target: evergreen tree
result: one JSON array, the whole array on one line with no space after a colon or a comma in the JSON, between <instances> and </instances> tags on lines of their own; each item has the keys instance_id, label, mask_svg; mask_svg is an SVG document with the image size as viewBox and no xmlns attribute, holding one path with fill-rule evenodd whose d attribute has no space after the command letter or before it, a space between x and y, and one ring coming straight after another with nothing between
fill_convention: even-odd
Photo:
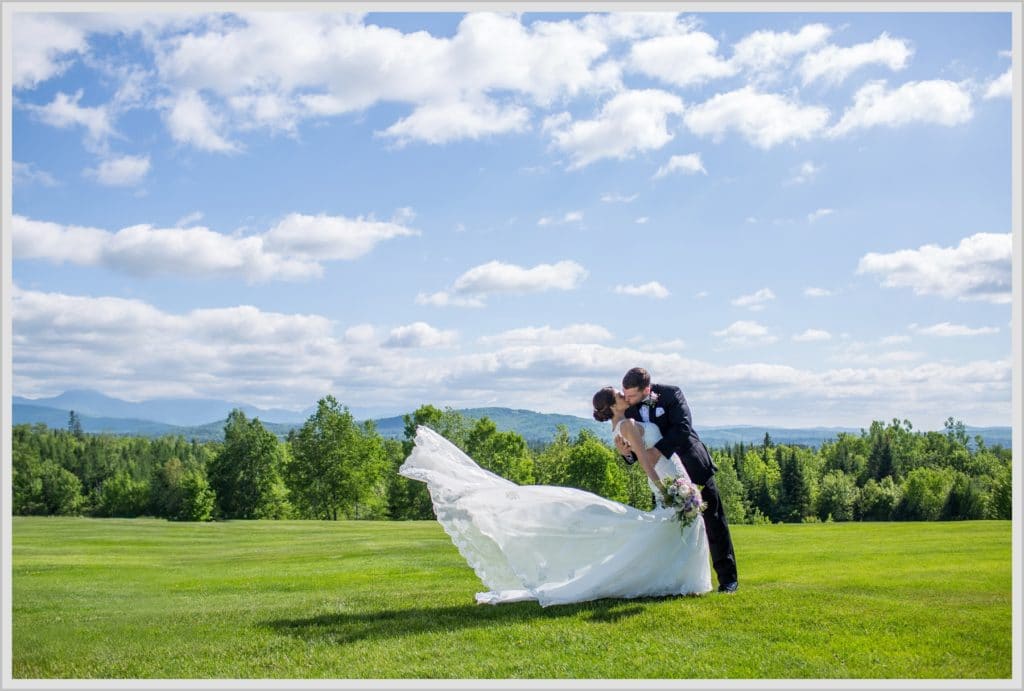
<instances>
[{"instance_id":1,"label":"evergreen tree","mask_svg":"<svg viewBox=\"0 0 1024 691\"><path fill-rule=\"evenodd\" d=\"M780 469L780 492L781 516L782 520L792 522L801 522L805 516L811 515L812 511L810 486L807 480L803 465L798 458L795 450L790 449L783 457Z\"/></svg>"},{"instance_id":2,"label":"evergreen tree","mask_svg":"<svg viewBox=\"0 0 1024 691\"><path fill-rule=\"evenodd\" d=\"M84 434L80 419L76 411L72 410L69 413L68 430L75 438L80 440L84 438Z\"/></svg>"}]
</instances>

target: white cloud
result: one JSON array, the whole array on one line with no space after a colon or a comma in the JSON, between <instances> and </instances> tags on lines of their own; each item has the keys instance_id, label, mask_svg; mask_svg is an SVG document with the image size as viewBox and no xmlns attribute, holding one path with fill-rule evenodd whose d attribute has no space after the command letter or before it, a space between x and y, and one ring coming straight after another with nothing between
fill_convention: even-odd
<instances>
[{"instance_id":1,"label":"white cloud","mask_svg":"<svg viewBox=\"0 0 1024 691\"><path fill-rule=\"evenodd\" d=\"M879 343L883 345L892 345L909 342L913 339L906 335L890 335L880 339Z\"/></svg>"},{"instance_id":2,"label":"white cloud","mask_svg":"<svg viewBox=\"0 0 1024 691\"><path fill-rule=\"evenodd\" d=\"M553 290L575 290L587 276L587 271L579 264L570 260L564 260L553 264L540 264L531 268L527 268L498 261L493 261L472 268L457 278L453 284L453 291L461 295L480 296L496 293L519 293L542 292Z\"/></svg>"},{"instance_id":3,"label":"white cloud","mask_svg":"<svg viewBox=\"0 0 1024 691\"><path fill-rule=\"evenodd\" d=\"M604 327L593 324L572 324L563 328L553 328L549 326L535 327L526 327L509 330L496 335L480 337L480 342L484 344L496 344L505 346L533 344L538 345L554 345L578 343L589 343L612 340L612 334Z\"/></svg>"},{"instance_id":4,"label":"white cloud","mask_svg":"<svg viewBox=\"0 0 1024 691\"><path fill-rule=\"evenodd\" d=\"M878 126L894 127L916 122L953 126L967 122L973 117L970 92L962 85L946 80L908 82L894 89L888 89L885 80L869 82L855 93L853 105L845 112L837 124L828 131L829 136L842 136L854 130Z\"/></svg>"},{"instance_id":5,"label":"white cloud","mask_svg":"<svg viewBox=\"0 0 1024 691\"><path fill-rule=\"evenodd\" d=\"M33 88L38 84L64 72L71 64L70 53L84 53L87 47L84 32L78 28L49 21L47 15L24 12L17 12L10 15L13 20L11 34L13 42L13 85L14 89Z\"/></svg>"},{"instance_id":6,"label":"white cloud","mask_svg":"<svg viewBox=\"0 0 1024 691\"><path fill-rule=\"evenodd\" d=\"M666 164L660 167L653 177L655 180L677 171L681 171L688 174L702 173L707 175L707 171L704 167L699 154L688 154L684 155L673 155Z\"/></svg>"},{"instance_id":7,"label":"white cloud","mask_svg":"<svg viewBox=\"0 0 1024 691\"><path fill-rule=\"evenodd\" d=\"M241 147L222 136L219 131L225 129L224 117L212 110L198 92L187 90L180 93L168 106L165 113L166 124L173 139L181 143L189 144L201 150L224 153L237 152Z\"/></svg>"},{"instance_id":8,"label":"white cloud","mask_svg":"<svg viewBox=\"0 0 1024 691\"><path fill-rule=\"evenodd\" d=\"M72 97L63 92L58 92L49 104L42 106L27 104L24 107L47 125L58 128L84 127L87 132L87 145L94 150L102 150L108 138L115 135L110 112L106 106L81 106L80 102L84 94L83 90L78 90Z\"/></svg>"},{"instance_id":9,"label":"white cloud","mask_svg":"<svg viewBox=\"0 0 1024 691\"><path fill-rule=\"evenodd\" d=\"M660 36L636 42L632 45L626 66L631 70L679 87L700 84L712 79L732 76L739 70L736 66L717 55L718 42L711 36L703 32L695 31L681 34Z\"/></svg>"},{"instance_id":10,"label":"white cloud","mask_svg":"<svg viewBox=\"0 0 1024 691\"><path fill-rule=\"evenodd\" d=\"M471 103L463 101L448 103L421 105L409 116L400 120L378 134L395 139L400 146L416 141L432 144L443 144L453 141L467 139L478 139L492 135L524 131L528 125L531 113L526 108L515 106L501 107L492 102L486 101Z\"/></svg>"},{"instance_id":11,"label":"white cloud","mask_svg":"<svg viewBox=\"0 0 1024 691\"><path fill-rule=\"evenodd\" d=\"M203 396L251 401L289 399L294 404L305 406L331 389L332 373L345 365L346 353L331 336L332 323L321 316L267 312L245 305L225 308L197 309L178 314L167 313L142 301L111 297L89 297L13 289L12 299L15 347L14 362L18 385L30 391L41 387L96 388L127 398L140 399L161 396ZM68 360L68 352L76 353L72 362Z\"/></svg>"},{"instance_id":12,"label":"white cloud","mask_svg":"<svg viewBox=\"0 0 1024 691\"><path fill-rule=\"evenodd\" d=\"M739 320L733 323L725 329L712 332L713 335L723 339L727 343L734 345L746 345L769 344L776 342L777 338L769 333L767 327L756 322Z\"/></svg>"},{"instance_id":13,"label":"white cloud","mask_svg":"<svg viewBox=\"0 0 1024 691\"><path fill-rule=\"evenodd\" d=\"M415 304L440 307L445 307L449 306L477 308L485 306L485 301L480 297L470 297L454 296L444 290L430 294L420 292L415 299Z\"/></svg>"},{"instance_id":14,"label":"white cloud","mask_svg":"<svg viewBox=\"0 0 1024 691\"><path fill-rule=\"evenodd\" d=\"M792 340L796 342L810 342L831 340L832 337L830 333L826 331L817 329L808 329L803 332L792 336Z\"/></svg>"},{"instance_id":15,"label":"white cloud","mask_svg":"<svg viewBox=\"0 0 1024 691\"><path fill-rule=\"evenodd\" d=\"M640 225L647 224L649 221L649 217L643 216L645 217L640 217L636 218L634 222L637 224L642 224Z\"/></svg>"},{"instance_id":16,"label":"white cloud","mask_svg":"<svg viewBox=\"0 0 1024 691\"><path fill-rule=\"evenodd\" d=\"M1011 302L1012 252L1012 234L979 233L963 239L957 247L941 247L930 243L915 250L902 250L890 253L869 253L859 260L857 274L876 273L883 277L882 286L887 287L909 287L918 295L933 295L965 301L982 301L1005 304Z\"/></svg>"},{"instance_id":17,"label":"white cloud","mask_svg":"<svg viewBox=\"0 0 1024 691\"><path fill-rule=\"evenodd\" d=\"M465 14L453 35L435 37L422 30L408 33L366 22L362 15L347 13L252 13L238 13L233 22L222 22L188 34L167 36L157 51L157 73L172 93L200 93L220 106L221 127L198 127L198 132L214 134L212 141L227 142L228 131L254 126L291 131L301 119L360 112L382 102L409 104L412 112L379 132L403 145L416 141L439 144L466 138L477 138L525 129L529 121L528 103L543 106L584 93L612 92L620 86L620 67L616 61L600 61L609 51L609 41L621 39L587 21L535 21L525 26L520 15L474 12ZM200 136L184 140L215 151Z\"/></svg>"},{"instance_id":18,"label":"white cloud","mask_svg":"<svg viewBox=\"0 0 1024 691\"><path fill-rule=\"evenodd\" d=\"M766 303L775 299L776 297L773 291L768 288L763 288L750 295L744 295L734 299L730 302L735 306L742 307L746 307L753 311L758 311L763 309Z\"/></svg>"},{"instance_id":19,"label":"white cloud","mask_svg":"<svg viewBox=\"0 0 1024 691\"><path fill-rule=\"evenodd\" d=\"M358 324L350 327L344 332L343 340L348 343L359 344L373 343L376 339L376 328L371 324Z\"/></svg>"},{"instance_id":20,"label":"white cloud","mask_svg":"<svg viewBox=\"0 0 1024 691\"><path fill-rule=\"evenodd\" d=\"M827 297L832 295L831 290L815 287L809 287L804 290L804 295L808 297Z\"/></svg>"},{"instance_id":21,"label":"white cloud","mask_svg":"<svg viewBox=\"0 0 1024 691\"><path fill-rule=\"evenodd\" d=\"M816 165L811 161L805 161L800 166L795 175L786 182L789 184L803 184L812 181L816 178L817 174L821 172L822 168Z\"/></svg>"},{"instance_id":22,"label":"white cloud","mask_svg":"<svg viewBox=\"0 0 1024 691\"><path fill-rule=\"evenodd\" d=\"M990 82L987 86L983 97L984 99L1003 98L1008 98L1012 96L1012 67L1001 75Z\"/></svg>"},{"instance_id":23,"label":"white cloud","mask_svg":"<svg viewBox=\"0 0 1024 691\"><path fill-rule=\"evenodd\" d=\"M70 388L93 388L130 400L167 396L227 398L265 406L305 408L329 391L349 406L371 400L397 414L409 412L417 400L455 408L497 405L588 416L590 397L601 385L618 383L627 368L643 362L656 381L684 386L698 428L718 424L839 424L866 427L872 419L910 418L918 429L939 428L950 411L972 424L1005 424L1012 383L1012 360L913 363L921 354L853 352L835 368L818 370L752 361L721 365L683 357L664 344L652 342L629 347L588 342L587 336L606 341L607 333L595 325L577 325L579 340L568 336L570 330L537 328L531 343L529 333L492 340L494 349L471 353L441 349L379 348L372 324L352 326L339 338L331 321L316 315L288 315L241 306L170 313L134 299L76 296L21 290L12 290L13 386L17 395L51 395ZM763 330L734 327L733 336L765 337Z\"/></svg>"},{"instance_id":24,"label":"white cloud","mask_svg":"<svg viewBox=\"0 0 1024 691\"><path fill-rule=\"evenodd\" d=\"M662 284L656 281L652 281L641 285L617 285L614 290L615 293L633 296L651 297L657 299L663 299L668 297L671 293Z\"/></svg>"},{"instance_id":25,"label":"white cloud","mask_svg":"<svg viewBox=\"0 0 1024 691\"><path fill-rule=\"evenodd\" d=\"M674 135L667 128L668 115L683 113L683 102L675 95L662 91L649 89L621 92L604 104L596 119L573 121L566 112L546 119L544 129L551 133L554 147L571 155L572 161L568 169L578 169L605 158L626 159L640 152L659 149L673 139Z\"/></svg>"},{"instance_id":26,"label":"white cloud","mask_svg":"<svg viewBox=\"0 0 1024 691\"><path fill-rule=\"evenodd\" d=\"M584 215L582 211L572 211L564 214L560 219L548 216L540 218L537 223L538 226L544 226L558 224L579 223L583 221Z\"/></svg>"},{"instance_id":27,"label":"white cloud","mask_svg":"<svg viewBox=\"0 0 1024 691\"><path fill-rule=\"evenodd\" d=\"M129 155L101 161L97 168L88 170L87 173L103 185L112 186L132 186L140 184L150 170L150 161L149 156L133 156Z\"/></svg>"},{"instance_id":28,"label":"white cloud","mask_svg":"<svg viewBox=\"0 0 1024 691\"><path fill-rule=\"evenodd\" d=\"M736 130L752 144L763 149L769 149L784 142L810 139L825 129L829 116L828 109L817 106L802 106L778 94L760 93L750 85L737 90L716 95L703 103L689 109L684 116L685 125L694 133L701 136L712 136L716 141L721 139L727 131Z\"/></svg>"},{"instance_id":29,"label":"white cloud","mask_svg":"<svg viewBox=\"0 0 1024 691\"><path fill-rule=\"evenodd\" d=\"M944 322L925 327L913 325L910 328L917 333L928 336L947 337L958 337L994 334L999 332L999 328L995 327L983 327L973 328L963 325L952 324L949 322Z\"/></svg>"},{"instance_id":30,"label":"white cloud","mask_svg":"<svg viewBox=\"0 0 1024 691\"><path fill-rule=\"evenodd\" d=\"M193 225L199 221L205 216L201 211L196 211L179 218L175 223L175 227L180 228Z\"/></svg>"},{"instance_id":31,"label":"white cloud","mask_svg":"<svg viewBox=\"0 0 1024 691\"><path fill-rule=\"evenodd\" d=\"M359 217L355 219L321 214L315 216L293 213L286 216L263 236L265 245L269 251L284 255L300 257L314 261L333 260L351 260L365 255L381 242L398 237L419 235L419 231L394 222L380 222Z\"/></svg>"},{"instance_id":32,"label":"white cloud","mask_svg":"<svg viewBox=\"0 0 1024 691\"><path fill-rule=\"evenodd\" d=\"M813 223L820 219L825 217L834 213L834 209L824 208L820 208L809 214L807 218L809 223Z\"/></svg>"},{"instance_id":33,"label":"white cloud","mask_svg":"<svg viewBox=\"0 0 1024 691\"><path fill-rule=\"evenodd\" d=\"M826 46L804 56L799 65L799 70L804 86L820 79L830 84L839 84L855 71L864 66L874 64L882 65L896 71L904 69L913 51L905 40L890 38L887 33L883 33L880 37L869 43L863 43L848 47Z\"/></svg>"},{"instance_id":34,"label":"white cloud","mask_svg":"<svg viewBox=\"0 0 1024 691\"><path fill-rule=\"evenodd\" d=\"M453 345L458 337L455 331L437 329L424 322L421 321L392 329L389 336L381 345L391 348L430 348Z\"/></svg>"},{"instance_id":35,"label":"white cloud","mask_svg":"<svg viewBox=\"0 0 1024 691\"><path fill-rule=\"evenodd\" d=\"M49 173L40 169L32 163L24 163L16 161L12 161L12 181L15 186L22 185L26 185L38 183L46 187L55 187L60 183Z\"/></svg>"},{"instance_id":36,"label":"white cloud","mask_svg":"<svg viewBox=\"0 0 1024 691\"><path fill-rule=\"evenodd\" d=\"M771 76L773 72L790 64L794 57L824 43L833 31L823 24L811 24L803 27L796 33L788 32L754 31L735 44L732 61L735 65L750 69L756 74Z\"/></svg>"},{"instance_id":37,"label":"white cloud","mask_svg":"<svg viewBox=\"0 0 1024 691\"><path fill-rule=\"evenodd\" d=\"M614 194L606 193L601 196L601 201L605 203L629 203L635 200L638 196L638 194L628 195Z\"/></svg>"},{"instance_id":38,"label":"white cloud","mask_svg":"<svg viewBox=\"0 0 1024 691\"><path fill-rule=\"evenodd\" d=\"M53 262L105 267L137 276L172 274L205 277L239 276L249 281L298 280L321 276L323 261L355 259L365 254L382 240L405 235L416 235L417 231L393 224L326 216L291 214L266 234L244 237L228 236L203 227L160 229L144 224L127 227L115 232L39 221L18 215L13 216L13 254L19 259L39 259Z\"/></svg>"}]
</instances>

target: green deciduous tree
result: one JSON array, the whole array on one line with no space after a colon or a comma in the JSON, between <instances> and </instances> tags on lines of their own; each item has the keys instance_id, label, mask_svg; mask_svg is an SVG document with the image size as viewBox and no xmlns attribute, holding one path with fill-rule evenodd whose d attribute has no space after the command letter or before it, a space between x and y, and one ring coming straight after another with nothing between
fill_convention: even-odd
<instances>
[{"instance_id":1,"label":"green deciduous tree","mask_svg":"<svg viewBox=\"0 0 1024 691\"><path fill-rule=\"evenodd\" d=\"M919 467L909 472L901 486L901 499L895 511L895 517L901 520L919 520L923 521L938 520L945 505L952 483L952 476L950 472L930 467Z\"/></svg>"},{"instance_id":2,"label":"green deciduous tree","mask_svg":"<svg viewBox=\"0 0 1024 691\"><path fill-rule=\"evenodd\" d=\"M851 521L854 517L854 508L858 495L858 490L854 476L847 474L841 470L831 470L823 476L818 499L818 516L823 520L831 519L837 521Z\"/></svg>"},{"instance_id":3,"label":"green deciduous tree","mask_svg":"<svg viewBox=\"0 0 1024 691\"><path fill-rule=\"evenodd\" d=\"M478 419L466 436L466 453L480 466L518 484L534 484L533 460L525 441L520 435L514 432L502 432L497 430L495 423L486 417Z\"/></svg>"},{"instance_id":4,"label":"green deciduous tree","mask_svg":"<svg viewBox=\"0 0 1024 691\"><path fill-rule=\"evenodd\" d=\"M622 470L616 467L616 454L588 430L581 430L570 449L568 465L566 469L566 482L568 486L586 490L606 498L621 502L627 502L629 498Z\"/></svg>"},{"instance_id":5,"label":"green deciduous tree","mask_svg":"<svg viewBox=\"0 0 1024 691\"><path fill-rule=\"evenodd\" d=\"M357 425L347 407L342 407L332 395L319 400L316 412L297 431L293 430L288 439L291 449L290 457L285 466L284 478L294 504L302 516L330 520L371 517L368 506L384 512L386 506L382 488L384 474L387 470L387 460L383 445L373 429Z\"/></svg>"},{"instance_id":6,"label":"green deciduous tree","mask_svg":"<svg viewBox=\"0 0 1024 691\"><path fill-rule=\"evenodd\" d=\"M104 482L100 490L95 510L98 515L108 517L135 517L144 515L150 505L150 488L148 482L133 479L127 472L119 472Z\"/></svg>"},{"instance_id":7,"label":"green deciduous tree","mask_svg":"<svg viewBox=\"0 0 1024 691\"><path fill-rule=\"evenodd\" d=\"M241 409L235 409L229 414L224 429L224 444L209 466L207 473L209 483L216 495L216 502L219 514L226 518L252 519L281 517L286 508L281 505L281 492L276 490L280 484L280 469L283 462L283 450L275 435L267 430L257 418L249 420Z\"/></svg>"}]
</instances>

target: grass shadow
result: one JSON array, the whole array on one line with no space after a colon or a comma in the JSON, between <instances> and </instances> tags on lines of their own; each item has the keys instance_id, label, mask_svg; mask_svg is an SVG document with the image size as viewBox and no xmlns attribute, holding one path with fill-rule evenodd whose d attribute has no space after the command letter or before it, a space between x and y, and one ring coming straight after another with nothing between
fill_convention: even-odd
<instances>
[{"instance_id":1,"label":"grass shadow","mask_svg":"<svg viewBox=\"0 0 1024 691\"><path fill-rule=\"evenodd\" d=\"M325 640L338 644L347 644L368 639L375 640L418 635L423 633L446 632L471 628L485 628L529 621L555 620L569 617L593 624L615 623L645 613L644 603L686 598L678 597L642 598L625 601L610 599L542 608L535 602L508 603L500 605L465 605L442 607L417 607L364 612L323 614L306 618L270 620L264 624L276 632L310 641Z\"/></svg>"}]
</instances>

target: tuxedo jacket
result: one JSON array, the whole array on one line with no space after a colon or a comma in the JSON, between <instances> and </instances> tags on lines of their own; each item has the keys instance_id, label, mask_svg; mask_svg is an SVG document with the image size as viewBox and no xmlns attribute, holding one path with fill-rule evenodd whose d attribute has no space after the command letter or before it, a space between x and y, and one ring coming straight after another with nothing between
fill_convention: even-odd
<instances>
[{"instance_id":1,"label":"tuxedo jacket","mask_svg":"<svg viewBox=\"0 0 1024 691\"><path fill-rule=\"evenodd\" d=\"M672 453L677 453L693 482L704 486L717 470L707 449L693 428L690 409L681 390L673 386L652 384L651 391L658 398L654 403L644 402L629 407L624 414L627 418L642 421L641 407L648 406L648 421L656 424L663 437L654 446L666 457L671 457ZM636 462L635 454L626 461L630 463Z\"/></svg>"}]
</instances>

